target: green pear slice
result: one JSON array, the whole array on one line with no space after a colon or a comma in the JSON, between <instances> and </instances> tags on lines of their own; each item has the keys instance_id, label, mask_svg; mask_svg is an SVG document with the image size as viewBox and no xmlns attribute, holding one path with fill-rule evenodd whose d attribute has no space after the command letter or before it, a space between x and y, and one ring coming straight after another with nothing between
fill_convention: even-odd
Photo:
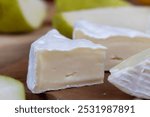
<instances>
[{"instance_id":1,"label":"green pear slice","mask_svg":"<svg viewBox=\"0 0 150 117\"><path fill-rule=\"evenodd\" d=\"M12 33L27 32L34 31L32 30L36 29L41 26L42 23L45 18L46 14L46 7L43 1L37 0L0 0L0 32L3 33Z\"/></svg>"},{"instance_id":2,"label":"green pear slice","mask_svg":"<svg viewBox=\"0 0 150 117\"><path fill-rule=\"evenodd\" d=\"M127 1L123 0L58 0L54 1L56 2L56 10L60 12L77 10L85 9L94 8L101 7L116 6L122 6L129 5L129 3Z\"/></svg>"},{"instance_id":3,"label":"green pear slice","mask_svg":"<svg viewBox=\"0 0 150 117\"><path fill-rule=\"evenodd\" d=\"M25 98L25 93L24 86L21 82L10 77L5 76L1 76L0 74L0 100L24 100Z\"/></svg>"},{"instance_id":4,"label":"green pear slice","mask_svg":"<svg viewBox=\"0 0 150 117\"><path fill-rule=\"evenodd\" d=\"M85 20L98 24L103 25L107 25L117 27L121 27L128 28L141 31L144 32L149 32L150 30L150 23L149 19L150 15L150 8L148 7L147 7L128 6L125 7L109 8L100 8L87 10L75 11L61 13L55 16L53 20L53 26L58 29L61 33L69 37L73 36L72 35L73 27L75 23L79 20Z\"/></svg>"}]
</instances>

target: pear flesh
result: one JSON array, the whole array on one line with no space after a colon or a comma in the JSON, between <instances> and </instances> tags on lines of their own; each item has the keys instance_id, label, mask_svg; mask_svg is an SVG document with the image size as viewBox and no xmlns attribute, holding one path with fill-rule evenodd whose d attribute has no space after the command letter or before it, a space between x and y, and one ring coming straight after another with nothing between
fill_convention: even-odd
<instances>
[{"instance_id":1,"label":"pear flesh","mask_svg":"<svg viewBox=\"0 0 150 117\"><path fill-rule=\"evenodd\" d=\"M40 27L44 20L46 15L46 7L43 1L37 0L0 0L0 32L3 33L13 33L28 32L32 31L37 28Z\"/></svg>"},{"instance_id":2,"label":"pear flesh","mask_svg":"<svg viewBox=\"0 0 150 117\"><path fill-rule=\"evenodd\" d=\"M1 76L0 74L0 100L24 100L25 98L25 91L24 86L21 82L10 77L5 76Z\"/></svg>"}]
</instances>

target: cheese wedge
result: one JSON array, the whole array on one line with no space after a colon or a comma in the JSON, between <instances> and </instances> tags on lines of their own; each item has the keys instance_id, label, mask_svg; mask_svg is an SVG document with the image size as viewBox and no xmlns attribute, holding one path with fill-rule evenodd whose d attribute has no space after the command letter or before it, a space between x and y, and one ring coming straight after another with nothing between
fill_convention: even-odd
<instances>
[{"instance_id":1,"label":"cheese wedge","mask_svg":"<svg viewBox=\"0 0 150 117\"><path fill-rule=\"evenodd\" d=\"M150 15L150 8L148 7L130 6L126 6L128 7L104 8L100 8L87 10L75 11L68 12L64 12L55 16L53 20L53 26L58 29L61 33L69 37L73 36L72 35L73 27L76 21L77 22L79 20L84 20L91 21L91 22L103 25L107 25L119 27L130 28L136 30L138 30L144 32L150 32L150 23L149 19ZM63 23L63 27L62 25Z\"/></svg>"},{"instance_id":2,"label":"cheese wedge","mask_svg":"<svg viewBox=\"0 0 150 117\"><path fill-rule=\"evenodd\" d=\"M150 48L140 53L129 58L120 64L110 70L111 74L108 79L110 83L111 83L126 93L137 97L140 98L150 99Z\"/></svg>"},{"instance_id":3,"label":"cheese wedge","mask_svg":"<svg viewBox=\"0 0 150 117\"><path fill-rule=\"evenodd\" d=\"M108 70L116 65L120 63L124 60L133 55L146 49L150 48L150 35L137 31L129 29L113 27L102 25L95 24L87 21L80 21L76 23L75 26L73 34L73 39L79 39L84 38L92 41L97 44L101 44L107 47L108 48L106 56L105 70Z\"/></svg>"},{"instance_id":4,"label":"cheese wedge","mask_svg":"<svg viewBox=\"0 0 150 117\"><path fill-rule=\"evenodd\" d=\"M104 73L104 68L105 52L106 48L103 46L96 44L95 44L90 41L82 39L83 40L71 40L59 34L56 30L52 30L44 36L39 39L32 44L30 54L28 71L27 82L28 88L34 93L41 93L45 91L63 89L73 87L78 87L87 85L91 85L101 83L103 83Z\"/></svg>"}]
</instances>

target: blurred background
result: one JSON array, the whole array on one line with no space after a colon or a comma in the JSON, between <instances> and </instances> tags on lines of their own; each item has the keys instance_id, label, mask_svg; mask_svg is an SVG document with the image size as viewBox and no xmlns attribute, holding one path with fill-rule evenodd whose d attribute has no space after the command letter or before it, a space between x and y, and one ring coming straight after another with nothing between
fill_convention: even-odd
<instances>
[{"instance_id":1,"label":"blurred background","mask_svg":"<svg viewBox=\"0 0 150 117\"><path fill-rule=\"evenodd\" d=\"M19 4L23 11L28 12L23 14L24 16L25 14L30 21L31 19L30 26L27 21L26 23L21 15L21 12L16 7L17 2L15 3L14 1L19 1L17 0L11 0L13 1L8 0L0 0L0 69L23 58L27 58L29 53L30 45L31 43L37 39L42 35L52 28L52 20L54 15L58 13L60 9L63 10L63 6L62 6L57 2L60 1L69 1L67 0L38 0L45 3L43 4L46 4L46 8L42 8L44 7L38 3L36 4L31 2L27 7L27 9L25 9L27 2L19 3ZM149 6L150 4L150 0L125 0L132 4L136 5L140 5ZM37 9L32 6L38 6L39 6L38 12L33 12ZM110 1L117 1L115 0L107 0ZM107 1L105 0L99 0L102 1ZM33 10L31 9L36 9L35 10L31 11ZM30 13L32 14L30 16L29 12ZM45 11L42 9L46 9ZM40 10L41 7L41 12ZM32 16L31 18L29 17ZM36 26L33 25L38 25Z\"/></svg>"},{"instance_id":2,"label":"blurred background","mask_svg":"<svg viewBox=\"0 0 150 117\"><path fill-rule=\"evenodd\" d=\"M27 10L27 13L22 14L28 16L27 18L33 22L30 22L30 25L25 22L20 11L16 7L16 10L14 10L16 6L17 2L15 3L14 1L19 1L17 0L11 0L13 1L8 0L0 0L0 68L1 68L19 60L23 58L27 58L29 53L30 45L30 44L42 35L52 28L52 22L53 16L59 12L60 12L59 9L63 10L63 8L58 2L58 6L56 4L58 0L38 0L44 2L45 5L46 3L46 10L41 10L41 12L40 13L40 9L34 14L34 10L30 10L35 8L32 6L37 6L39 5L39 8L44 9L43 8L42 4L41 7L38 2L37 5L34 5L34 3L31 3L31 5L27 6L27 9L24 7L26 3L20 3L20 8L21 6L23 11ZM150 4L150 0L125 0L134 5L138 5L149 6ZM57 8L57 7L61 7L62 8ZM66 1L68 0L64 0L65 2ZM29 17L32 16L32 18ZM39 19L38 20L38 21L35 20ZM107 0L102 0L105 1ZM36 25L38 26L33 26Z\"/></svg>"},{"instance_id":3,"label":"blurred background","mask_svg":"<svg viewBox=\"0 0 150 117\"><path fill-rule=\"evenodd\" d=\"M60 13L71 10L80 10L82 7L82 5L87 9L88 8L95 8L95 6L91 6L94 3L89 3L80 5L75 7L74 1L75 2L82 2L86 0L70 0L74 2L68 2L68 6L64 3L69 0L32 0L0 0L0 74L13 76L14 77L25 83L26 81L26 76L28 64L28 57L31 44L33 42L49 31L51 28L52 30L53 25L52 21L54 16ZM113 4L112 6L119 6L134 5L148 7L150 6L150 0L125 0L127 1L121 0L99 0L102 1L102 6L100 3L99 7L106 6L111 6L111 4ZM94 1L100 1L98 0L91 0ZM112 1L109 4L108 1ZM30 94L28 96L30 99ZM96 5L97 8L99 6L97 5ZM66 30L65 28L62 30Z\"/></svg>"}]
</instances>

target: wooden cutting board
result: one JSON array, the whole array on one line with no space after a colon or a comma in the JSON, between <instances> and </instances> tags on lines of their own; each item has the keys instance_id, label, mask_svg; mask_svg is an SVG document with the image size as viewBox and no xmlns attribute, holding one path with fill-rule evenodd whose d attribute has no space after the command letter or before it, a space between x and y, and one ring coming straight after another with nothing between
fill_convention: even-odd
<instances>
[{"instance_id":1,"label":"wooden cutting board","mask_svg":"<svg viewBox=\"0 0 150 117\"><path fill-rule=\"evenodd\" d=\"M45 26L41 28L41 29L29 34L11 35L0 35L0 74L5 75L7 75L15 78L19 80L24 83L25 88L26 92L26 99L32 100L41 99L43 100L48 99L58 99L63 100L70 99L68 100L80 99L82 100L87 99L91 100L100 99L134 99L134 97L128 95L122 92L109 83L108 83L107 79L109 75L109 72L105 73L105 83L100 85L88 86L77 88L73 88L56 91L51 91L41 94L36 95L31 93L28 89L26 83L26 79L28 63L28 59L29 51L31 43L44 34L49 30L50 30L50 27L49 26Z\"/></svg>"},{"instance_id":2,"label":"wooden cutting board","mask_svg":"<svg viewBox=\"0 0 150 117\"><path fill-rule=\"evenodd\" d=\"M42 27L38 30L32 33L26 34L22 34L10 35L12 34L8 35L0 34L0 68L18 60L19 59L23 57L21 56L26 56L28 55L29 47L30 49L30 44L42 35L46 33L46 32L51 29L50 28L49 26L44 26Z\"/></svg>"},{"instance_id":3,"label":"wooden cutting board","mask_svg":"<svg viewBox=\"0 0 150 117\"><path fill-rule=\"evenodd\" d=\"M108 82L107 80L109 73L105 73L105 83L100 85L87 86L78 88L73 88L56 91L51 91L41 94L37 95L33 94L27 89L26 82L27 69L28 65L28 60L27 56L21 59L16 61L16 62L10 64L0 69L0 74L7 75L15 78L19 80L24 83L26 90L26 98L30 100L42 99L43 100L47 99L49 100L53 99L62 100L67 100L65 99L72 100L77 99L84 100L88 100L86 99L93 100L99 100L103 99L104 100L121 99L134 99L134 97L128 95L122 92L109 83Z\"/></svg>"}]
</instances>

